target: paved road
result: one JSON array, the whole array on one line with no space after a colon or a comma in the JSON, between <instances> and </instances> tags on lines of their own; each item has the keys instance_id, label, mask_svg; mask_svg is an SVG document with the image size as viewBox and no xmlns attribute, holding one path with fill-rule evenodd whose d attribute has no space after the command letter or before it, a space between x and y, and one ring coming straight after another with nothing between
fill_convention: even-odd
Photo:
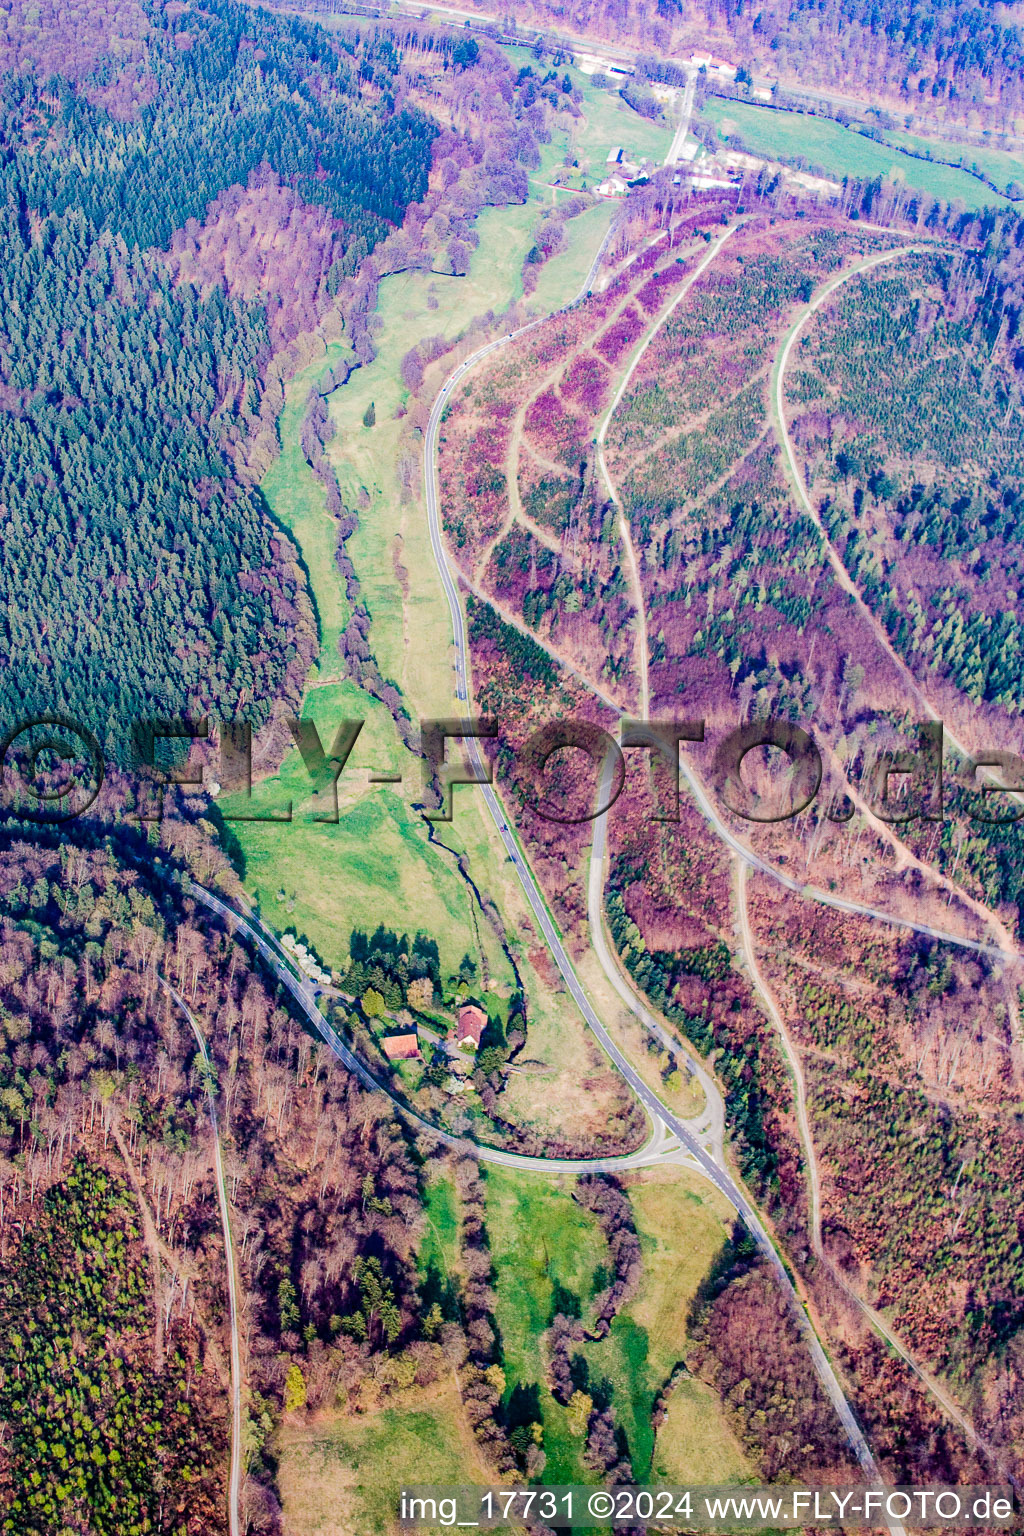
<instances>
[{"instance_id":1,"label":"paved road","mask_svg":"<svg viewBox=\"0 0 1024 1536\"><path fill-rule=\"evenodd\" d=\"M496 1148L449 1134L395 1097L366 1066L359 1056L344 1042L319 1010L317 989L309 982L299 977L283 957L271 932L253 914L247 916L203 887L190 881L185 890L199 903L217 914L231 927L245 934L276 978L285 986L311 1025L342 1062L368 1089L384 1093L413 1125L454 1149L468 1152L484 1161L529 1172L614 1172L681 1161L697 1166L686 1144L653 1116L651 1136L643 1146L631 1154L591 1158L537 1158Z\"/></svg>"},{"instance_id":2,"label":"paved road","mask_svg":"<svg viewBox=\"0 0 1024 1536\"><path fill-rule=\"evenodd\" d=\"M604 931L603 908L608 811L594 818L594 832L588 871L588 920L593 948L606 976L619 997L644 1026L670 1051L679 1052L681 1045L628 983L616 958L609 949ZM703 1089L705 1100L704 1111L687 1123L689 1130L705 1145L717 1164L724 1166L724 1144L725 1122L724 1103L718 1083L695 1054L683 1045L683 1050L690 1068ZM610 797L615 761L610 754L604 761L598 792L597 804L607 804Z\"/></svg>"},{"instance_id":3,"label":"paved road","mask_svg":"<svg viewBox=\"0 0 1024 1536\"><path fill-rule=\"evenodd\" d=\"M879 1471L821 1345L802 1309L785 1267L742 1190L700 1145L696 1138L665 1109L615 1046L594 1013L574 973L536 885L489 784L482 786L484 796L530 905L569 990L605 1050L657 1123L658 1117L688 1145L699 1167L733 1204L778 1275L800 1321L813 1362L866 1475L877 1480ZM436 467L437 438L444 407L458 381L478 361L537 323L488 344L466 359L444 385L429 419L425 447L425 488L431 543L451 612L456 649L456 671L460 701L468 700L468 642L455 577L449 566L441 532ZM777 869L744 845L730 830L712 804L697 773L683 760L680 768L703 813L725 843L750 867L756 868L795 893L841 911L867 917L981 953L1007 958L998 946L969 939L806 886ZM476 741L468 741L469 755L476 766L483 767ZM600 925L592 926L592 934L601 934ZM890 1528L894 1536L901 1530L896 1524ZM596 878L592 857L591 880Z\"/></svg>"},{"instance_id":4,"label":"paved road","mask_svg":"<svg viewBox=\"0 0 1024 1536\"><path fill-rule=\"evenodd\" d=\"M680 122L664 163L666 167L671 167L679 162L688 132L693 109L698 71L694 68L690 68L682 102Z\"/></svg>"},{"instance_id":5,"label":"paved road","mask_svg":"<svg viewBox=\"0 0 1024 1536\"><path fill-rule=\"evenodd\" d=\"M718 1164L681 1120L665 1108L616 1045L598 1017L580 983L538 887L489 782L480 786L500 837L519 878L529 906L569 992L601 1046L643 1104L655 1125L660 1120L690 1152L697 1166L737 1211L789 1300L819 1378L843 1426L851 1448L866 1476L873 1482L881 1482L877 1464L832 1367L799 1300L787 1269L743 1190L726 1169ZM458 698L467 702L469 695L468 639L454 571L450 567L441 529L437 468L437 440L444 409L459 381L477 362L533 328L537 320L480 348L456 368L441 388L428 421L424 447L424 486L431 546L450 609L455 643ZM470 762L482 771L484 764L476 739L466 741ZM582 299L591 287L600 254L574 303ZM891 1525L892 1536L902 1536L902 1527Z\"/></svg>"},{"instance_id":6,"label":"paved road","mask_svg":"<svg viewBox=\"0 0 1024 1536\"><path fill-rule=\"evenodd\" d=\"M205 1068L204 1079L213 1138L215 1172L227 1270L231 1348L232 1426L229 1484L229 1536L243 1536L240 1509L243 1446L242 1437L242 1377L236 1268L230 1224L230 1216L220 1142L215 1099L212 1083L213 1069L205 1039L197 1021L183 998L161 975L158 980L184 1014L192 1028Z\"/></svg>"},{"instance_id":7,"label":"paved road","mask_svg":"<svg viewBox=\"0 0 1024 1536\"><path fill-rule=\"evenodd\" d=\"M589 1003L542 905L547 937L567 985L602 1046L647 1109L655 1128L650 1142L638 1152L625 1157L587 1160L536 1159L472 1143L443 1132L403 1104L395 1104L409 1120L447 1145L468 1152L482 1160L531 1171L613 1171L683 1160L708 1178L737 1211L759 1249L773 1269L790 1303L819 1377L866 1477L881 1482L877 1465L831 1365L799 1301L788 1273L747 1197L728 1172L714 1161L684 1123L665 1108L616 1046ZM312 985L296 976L254 918L247 918L201 886L189 881L186 892L248 937L278 980L287 988L309 1021L343 1063L369 1088L386 1092L320 1013ZM891 1536L902 1536L902 1528L892 1525Z\"/></svg>"}]
</instances>

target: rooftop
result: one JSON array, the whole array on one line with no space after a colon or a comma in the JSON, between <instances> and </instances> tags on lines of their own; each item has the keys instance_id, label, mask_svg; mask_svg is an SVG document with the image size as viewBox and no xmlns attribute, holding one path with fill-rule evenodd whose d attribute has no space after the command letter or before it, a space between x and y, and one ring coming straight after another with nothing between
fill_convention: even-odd
<instances>
[{"instance_id":1,"label":"rooftop","mask_svg":"<svg viewBox=\"0 0 1024 1536\"><path fill-rule=\"evenodd\" d=\"M383 1037L380 1043L389 1060L418 1058L420 1054L417 1033L413 1031L405 1033Z\"/></svg>"}]
</instances>

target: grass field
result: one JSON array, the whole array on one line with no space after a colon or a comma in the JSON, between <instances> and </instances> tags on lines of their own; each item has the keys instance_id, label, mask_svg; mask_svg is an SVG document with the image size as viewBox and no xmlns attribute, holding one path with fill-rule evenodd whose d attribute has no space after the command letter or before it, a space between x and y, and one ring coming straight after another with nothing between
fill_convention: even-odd
<instances>
[{"instance_id":1,"label":"grass field","mask_svg":"<svg viewBox=\"0 0 1024 1536\"><path fill-rule=\"evenodd\" d=\"M496 1319L501 1336L507 1381L506 1400L516 1385L539 1384L546 1457L544 1480L552 1484L591 1481L581 1462L583 1443L569 1432L565 1412L548 1391L539 1338L550 1325L555 1282L579 1297L586 1317L598 1267L607 1263L607 1248L596 1221L571 1199L572 1176L550 1179L493 1167L487 1168L487 1223L496 1278Z\"/></svg>"},{"instance_id":2,"label":"grass field","mask_svg":"<svg viewBox=\"0 0 1024 1536\"><path fill-rule=\"evenodd\" d=\"M225 796L219 803L225 814L277 812L291 800L293 822L231 822L246 862L245 886L278 932L293 924L331 967L344 964L352 928L374 929L381 922L399 931L428 930L438 941L444 966L454 969L464 952L477 955L478 941L470 893L450 857L430 846L423 821L409 808L420 789L419 768L403 749L387 710L342 676L337 640L347 616L347 604L335 564L336 524L326 506L323 490L300 451L298 435L309 387L343 349L335 343L290 382L278 428L283 449L261 484L272 512L293 535L307 570L321 629L321 655L309 678L302 714L315 720L327 753L341 719L363 719L363 728L339 785L339 824L316 823L310 816L330 811L329 799L311 800L311 783L296 748L288 752L279 772L255 787L251 805ZM483 922L478 930L492 975L508 986L513 977L493 931ZM395 789L369 785L370 772L401 772L406 783ZM401 593L396 589L391 601L401 614Z\"/></svg>"},{"instance_id":3,"label":"grass field","mask_svg":"<svg viewBox=\"0 0 1024 1536\"><path fill-rule=\"evenodd\" d=\"M643 1252L643 1276L638 1294L615 1320L607 1339L580 1345L593 1382L611 1384L615 1417L627 1433L636 1477L642 1482L659 1457L688 1474L679 1481L709 1482L750 1473L715 1395L700 1382L684 1379L685 1390L671 1413L672 1431L661 1430L656 1447L651 1415L655 1398L686 1350L686 1319L694 1294L722 1245L730 1219L730 1206L695 1174L674 1166L631 1176L629 1190ZM487 1174L487 1215L496 1277L496 1316L504 1350L508 1395L516 1383L540 1383L548 1483L588 1477L580 1463L581 1444L568 1431L565 1414L546 1389L540 1339L550 1322L556 1282L578 1296L586 1323L599 1269L608 1264L607 1246L595 1220L571 1199L571 1180L543 1181L533 1175L489 1168Z\"/></svg>"},{"instance_id":4,"label":"grass field","mask_svg":"<svg viewBox=\"0 0 1024 1536\"><path fill-rule=\"evenodd\" d=\"M424 1275L432 1264L445 1276L452 1276L458 1268L458 1219L455 1188L451 1178L437 1177L426 1186L426 1225L418 1256L419 1272Z\"/></svg>"},{"instance_id":5,"label":"grass field","mask_svg":"<svg viewBox=\"0 0 1024 1536\"><path fill-rule=\"evenodd\" d=\"M737 132L751 153L784 160L800 156L830 176L885 177L895 174L903 177L907 185L933 197L950 202L958 199L968 210L991 205L1005 206L1008 201L962 170L920 160L872 140L833 121L804 114L785 112L740 102L710 98L701 111L715 125L722 140Z\"/></svg>"},{"instance_id":6,"label":"grass field","mask_svg":"<svg viewBox=\"0 0 1024 1536\"><path fill-rule=\"evenodd\" d=\"M651 1415L656 1396L686 1351L686 1319L694 1294L718 1253L728 1228L730 1207L704 1180L682 1168L649 1170L630 1179L629 1190L643 1252L643 1276L639 1293L613 1322L609 1337L587 1348L592 1375L604 1375L613 1384L615 1413L626 1432L638 1481L648 1477L656 1447ZM740 1453L714 1393L694 1382L689 1402L693 1414L677 1409L675 1433L685 1435L694 1483L715 1481L704 1474L719 1465L724 1447L733 1459ZM659 1445L667 1440L664 1428L659 1436Z\"/></svg>"},{"instance_id":7,"label":"grass field","mask_svg":"<svg viewBox=\"0 0 1024 1536\"><path fill-rule=\"evenodd\" d=\"M665 1417L658 1432L650 1475L650 1481L681 1485L724 1485L758 1479L756 1471L747 1460L741 1446L723 1416L721 1405L712 1389L696 1378L688 1376L682 1379L673 1390Z\"/></svg>"},{"instance_id":8,"label":"grass field","mask_svg":"<svg viewBox=\"0 0 1024 1536\"><path fill-rule=\"evenodd\" d=\"M530 306L538 312L549 312L563 303L568 290L574 296L588 272L616 211L612 202L603 202L566 223L566 246L541 267L537 285L529 300Z\"/></svg>"},{"instance_id":9,"label":"grass field","mask_svg":"<svg viewBox=\"0 0 1024 1536\"><path fill-rule=\"evenodd\" d=\"M340 718L363 718L366 722L339 786L341 817L338 827L309 822L309 781L297 750L290 751L279 772L255 789L250 812L292 801L296 819L290 824L232 823L246 861L246 884L270 923L281 930L293 922L331 965L343 961L351 928L385 924L400 931L421 928L437 937L445 966L478 949L470 893L450 857L430 846L423 823L409 805L420 794L419 767L404 750L386 710L349 682L336 682L342 669L336 643L348 609L334 561L336 528L319 483L302 456L297 436L309 386L341 349L337 345L291 381L279 426L283 450L261 485L272 511L294 535L309 575L322 633L320 662L311 675L302 712L317 720L327 751ZM402 507L396 468L399 424L393 415L406 396L398 373L404 350L427 334L457 335L473 314L505 306L521 293L521 269L538 210L531 207L487 211L478 222L482 240L469 278L455 279L418 274L384 280L377 358L330 398L340 438L330 447L344 495L353 506L365 484L372 498L349 545L373 619L372 641L382 672L397 681L415 717L453 713L452 673L438 659L450 654L450 622L427 542L425 518L418 503ZM506 985L512 976L490 925L481 922L480 935L493 975ZM407 782L393 791L368 785L370 772L401 772ZM377 427L363 428L362 416L371 399L377 407ZM410 574L406 600L399 577L404 555ZM221 807L229 813L243 808L226 800Z\"/></svg>"},{"instance_id":10,"label":"grass field","mask_svg":"<svg viewBox=\"0 0 1024 1536\"><path fill-rule=\"evenodd\" d=\"M616 89L600 89L593 84L592 78L570 65L559 65L557 71L560 80L566 72L583 97L582 118L573 120L567 132L553 134L551 146L542 146L542 173L561 163L566 149L571 148L583 171L589 171L591 183L603 179L608 152L613 146L624 147L628 158L638 159L643 156L662 163L674 137L674 126L645 119L626 103ZM517 68L527 65L536 70L539 66L530 49L522 47L507 47L502 49Z\"/></svg>"},{"instance_id":11,"label":"grass field","mask_svg":"<svg viewBox=\"0 0 1024 1536\"><path fill-rule=\"evenodd\" d=\"M1015 181L1024 185L1024 154L957 143L903 132L887 131L885 136L888 142L898 148L903 147L917 154L930 154L934 161L943 161L954 166L961 163L969 167L974 166L1004 191Z\"/></svg>"},{"instance_id":12,"label":"grass field","mask_svg":"<svg viewBox=\"0 0 1024 1536\"><path fill-rule=\"evenodd\" d=\"M430 550L421 487L422 468L418 445L407 449L411 487L403 493L399 474L401 418L408 396L399 373L404 353L429 335L455 339L475 315L505 310L522 292L522 264L532 243L539 209L533 202L507 209L487 209L476 222L481 241L465 278L411 272L383 279L376 315L381 324L374 342L378 356L331 396L330 408L339 435L329 449L347 506L359 507L359 528L347 544L372 618L371 644L383 675L397 682L413 714L452 714L454 686L450 619ZM372 401L377 418L374 427L364 427L362 418Z\"/></svg>"},{"instance_id":13,"label":"grass field","mask_svg":"<svg viewBox=\"0 0 1024 1536\"><path fill-rule=\"evenodd\" d=\"M465 1418L455 1379L450 1374L430 1388L403 1394L395 1406L356 1417L339 1412L321 1414L307 1426L283 1426L277 1437L284 1528L290 1536L390 1536L399 1530L396 1514L400 1487L405 1483L430 1482L446 1485L494 1483L494 1473L485 1465Z\"/></svg>"},{"instance_id":14,"label":"grass field","mask_svg":"<svg viewBox=\"0 0 1024 1536\"><path fill-rule=\"evenodd\" d=\"M672 142L675 130L670 124L655 122L643 117L626 104L616 90L597 89L588 77L574 73L583 94L583 125L575 137L573 147L582 162L586 158L603 177L608 151L614 146L624 147L627 158L636 160L644 156L662 164Z\"/></svg>"},{"instance_id":15,"label":"grass field","mask_svg":"<svg viewBox=\"0 0 1024 1536\"><path fill-rule=\"evenodd\" d=\"M298 373L286 386L285 405L277 425L282 450L263 478L261 489L276 518L289 530L298 546L308 574L321 628L321 649L318 667L320 677L338 677L341 667L337 641L348 616L348 605L335 568L336 524L327 509L323 486L306 464L299 442L299 430L311 386L319 379L327 367L345 353L345 347L338 342L327 344L324 354Z\"/></svg>"},{"instance_id":16,"label":"grass field","mask_svg":"<svg viewBox=\"0 0 1024 1536\"><path fill-rule=\"evenodd\" d=\"M312 815L330 813L330 796L310 799L311 782L297 749L290 749L278 773L255 787L249 806L238 797L221 797L222 813L280 813L290 800L294 819L289 822L230 822L246 860L245 885L269 924L280 933L293 923L330 967L346 964L350 932L357 927L371 932L381 922L399 932L422 930L437 939L443 969L454 970L467 950L479 963L481 943L491 976L506 987L513 982L512 972L490 924L474 921L471 893L455 867L454 860L430 845L425 824L409 805L419 791L418 769L398 740L387 711L349 681L317 687L308 694L303 712L314 719L327 752L341 718L364 718L365 723L338 785L339 823L314 822ZM368 784L369 772L403 771L406 782L393 788Z\"/></svg>"}]
</instances>

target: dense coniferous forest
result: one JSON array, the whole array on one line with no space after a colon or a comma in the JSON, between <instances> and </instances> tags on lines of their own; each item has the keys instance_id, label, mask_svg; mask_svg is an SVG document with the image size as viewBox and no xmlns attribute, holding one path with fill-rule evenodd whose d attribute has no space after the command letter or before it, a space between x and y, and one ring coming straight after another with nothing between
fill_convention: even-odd
<instances>
[{"instance_id":1,"label":"dense coniferous forest","mask_svg":"<svg viewBox=\"0 0 1024 1536\"><path fill-rule=\"evenodd\" d=\"M191 217L202 219L208 201L228 185L245 183L251 171L265 162L308 201L322 204L351 225L348 269L403 217L406 205L424 193L434 127L415 113L371 110L360 98L356 69L321 29L222 1L182 15L177 6L158 13L146 57L155 85L155 100L127 122L116 119L56 78L41 86L32 79L10 78L5 95L4 141L9 151L5 178L9 194L22 186L28 208L58 214L80 207L93 227L120 232L129 244L166 247L173 232Z\"/></svg>"},{"instance_id":2,"label":"dense coniferous forest","mask_svg":"<svg viewBox=\"0 0 1024 1536\"><path fill-rule=\"evenodd\" d=\"M2 274L6 410L0 416L0 500L3 504L3 645L14 663L6 675L2 708L5 727L26 714L61 708L108 738L111 750L127 740L129 720L159 710L187 715L190 702L229 705L246 689L261 712L280 685L289 646L273 636L277 624L299 623L297 581L274 570L273 533L256 494L236 482L217 440L225 428L242 428L259 393L258 366L267 337L260 312L228 302L219 289L204 300L192 288L174 291L158 260L129 253L106 233L90 241L86 222L78 210L40 225L38 237L25 239L9 203L2 217L4 245L12 255Z\"/></svg>"},{"instance_id":3,"label":"dense coniferous forest","mask_svg":"<svg viewBox=\"0 0 1024 1536\"><path fill-rule=\"evenodd\" d=\"M0 214L3 230L0 402L0 499L3 548L3 642L16 660L0 692L3 728L25 715L63 709L97 732L113 756L123 755L132 716L246 711L260 724L293 665L303 672L310 642L310 610L290 546L273 529L262 500L233 461L259 417L269 344L263 309L173 280L159 252L189 219L203 219L209 201L262 166L342 223L336 281L347 276L425 191L433 128L415 113L395 113L385 95L373 109L360 99L357 67L317 29L220 2L192 13L177 5L154 13L146 54L154 98L127 121L115 117L61 80L8 75L0 85Z\"/></svg>"}]
</instances>

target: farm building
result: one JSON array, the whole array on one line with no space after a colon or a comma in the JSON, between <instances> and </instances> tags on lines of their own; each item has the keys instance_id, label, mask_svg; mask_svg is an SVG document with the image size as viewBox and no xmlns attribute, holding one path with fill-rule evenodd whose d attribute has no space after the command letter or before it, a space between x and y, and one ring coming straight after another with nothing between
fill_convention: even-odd
<instances>
[{"instance_id":1,"label":"farm building","mask_svg":"<svg viewBox=\"0 0 1024 1536\"><path fill-rule=\"evenodd\" d=\"M388 1060L418 1059L420 1055L417 1032L413 1031L384 1037L380 1042Z\"/></svg>"},{"instance_id":2,"label":"farm building","mask_svg":"<svg viewBox=\"0 0 1024 1536\"><path fill-rule=\"evenodd\" d=\"M459 1011L457 1030L457 1038L460 1046L471 1040L474 1049L478 1048L483 1031L487 1023L487 1016L481 1008L474 1004L464 1004Z\"/></svg>"}]
</instances>

